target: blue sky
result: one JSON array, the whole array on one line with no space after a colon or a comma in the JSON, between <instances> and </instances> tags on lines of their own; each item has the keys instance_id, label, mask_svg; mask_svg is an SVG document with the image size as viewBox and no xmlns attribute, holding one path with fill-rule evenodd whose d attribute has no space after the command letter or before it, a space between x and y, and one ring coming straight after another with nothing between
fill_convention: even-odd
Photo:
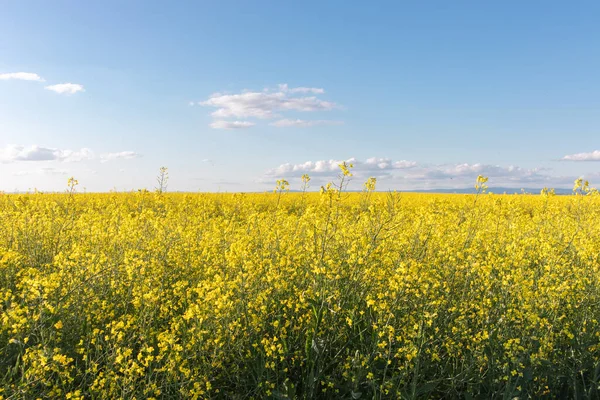
<instances>
[{"instance_id":1,"label":"blue sky","mask_svg":"<svg viewBox=\"0 0 600 400\"><path fill-rule=\"evenodd\" d=\"M273 189L276 178L285 177L296 187L303 172L313 176L313 188L336 177L338 161L354 159L356 189L368 176L377 176L379 190L469 187L479 173L490 176L490 186L523 187L569 187L578 175L600 183L600 24L600 3L596 1L567 2L539 1L474 2L222 1L159 2L143 1L4 1L0 13L0 190L63 190L68 176L75 176L88 191L151 189L159 166L170 168L170 190L209 191L259 191Z\"/></svg>"}]
</instances>

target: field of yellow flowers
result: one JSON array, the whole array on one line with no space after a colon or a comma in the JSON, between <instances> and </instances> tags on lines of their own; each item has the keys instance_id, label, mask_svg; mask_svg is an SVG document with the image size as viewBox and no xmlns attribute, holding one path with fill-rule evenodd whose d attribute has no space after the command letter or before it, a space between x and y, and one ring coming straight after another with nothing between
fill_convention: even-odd
<instances>
[{"instance_id":1,"label":"field of yellow flowers","mask_svg":"<svg viewBox=\"0 0 600 400\"><path fill-rule=\"evenodd\" d=\"M148 192L80 194L72 184L68 194L0 194L0 399L39 398L96 399L123 398L185 398L284 399L325 398L367 399L378 398L597 398L600 381L600 198L579 180L575 195L501 195L484 193L485 178L478 179L478 195L374 193L375 179L367 181L363 193L346 193L329 184L318 193L289 193L287 181L279 181L276 194L189 194Z\"/></svg>"}]
</instances>

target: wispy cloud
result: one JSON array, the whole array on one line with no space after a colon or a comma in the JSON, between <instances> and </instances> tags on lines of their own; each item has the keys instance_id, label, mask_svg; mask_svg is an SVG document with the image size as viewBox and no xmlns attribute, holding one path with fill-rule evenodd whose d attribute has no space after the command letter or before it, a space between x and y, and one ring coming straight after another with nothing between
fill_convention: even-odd
<instances>
[{"instance_id":1,"label":"wispy cloud","mask_svg":"<svg viewBox=\"0 0 600 400\"><path fill-rule=\"evenodd\" d=\"M20 161L52 161L75 162L92 159L94 155L90 149L84 148L75 151L44 147L35 145L27 147L19 145L9 145L3 148L0 148L0 162L4 163L8 163Z\"/></svg>"},{"instance_id":2,"label":"wispy cloud","mask_svg":"<svg viewBox=\"0 0 600 400\"><path fill-rule=\"evenodd\" d=\"M303 93L324 94L325 92L323 88L302 87L290 88L289 88L288 84L279 84L278 87L281 92L298 93Z\"/></svg>"},{"instance_id":3,"label":"wispy cloud","mask_svg":"<svg viewBox=\"0 0 600 400\"><path fill-rule=\"evenodd\" d=\"M31 81L44 82L45 80L37 74L36 73L22 72L15 72L13 73L4 73L0 74L0 80L20 80Z\"/></svg>"},{"instance_id":4,"label":"wispy cloud","mask_svg":"<svg viewBox=\"0 0 600 400\"><path fill-rule=\"evenodd\" d=\"M322 126L326 126L343 125L344 121L328 120L312 120L290 119L282 119L269 124L276 127L305 127Z\"/></svg>"},{"instance_id":5,"label":"wispy cloud","mask_svg":"<svg viewBox=\"0 0 600 400\"><path fill-rule=\"evenodd\" d=\"M43 174L50 175L67 175L69 172L67 170L58 168L48 167L43 167L38 170L38 172Z\"/></svg>"},{"instance_id":6,"label":"wispy cloud","mask_svg":"<svg viewBox=\"0 0 600 400\"><path fill-rule=\"evenodd\" d=\"M114 160L123 159L132 159L137 158L142 156L138 153L133 151L121 151L123 152L118 152L102 154L100 157L101 162L103 163Z\"/></svg>"},{"instance_id":7,"label":"wispy cloud","mask_svg":"<svg viewBox=\"0 0 600 400\"><path fill-rule=\"evenodd\" d=\"M214 129L244 129L249 128L255 125L255 123L247 121L232 121L218 120L211 123L210 126Z\"/></svg>"},{"instance_id":8,"label":"wispy cloud","mask_svg":"<svg viewBox=\"0 0 600 400\"><path fill-rule=\"evenodd\" d=\"M14 172L12 176L18 176L39 175L66 175L70 172L64 169L55 168L51 167L42 167L44 168L39 168L35 170L25 170Z\"/></svg>"},{"instance_id":9,"label":"wispy cloud","mask_svg":"<svg viewBox=\"0 0 600 400\"><path fill-rule=\"evenodd\" d=\"M596 150L591 152L578 153L564 156L561 160L568 161L600 161L600 150Z\"/></svg>"},{"instance_id":10,"label":"wispy cloud","mask_svg":"<svg viewBox=\"0 0 600 400\"><path fill-rule=\"evenodd\" d=\"M240 182L223 180L217 180L212 183L218 185L233 186L238 186L242 184Z\"/></svg>"},{"instance_id":11,"label":"wispy cloud","mask_svg":"<svg viewBox=\"0 0 600 400\"><path fill-rule=\"evenodd\" d=\"M61 83L63 84L58 84L47 86L46 85L45 89L53 91L59 94L66 94L71 95L76 93L85 91L83 86L79 84L67 83Z\"/></svg>"},{"instance_id":12,"label":"wispy cloud","mask_svg":"<svg viewBox=\"0 0 600 400\"><path fill-rule=\"evenodd\" d=\"M317 95L324 94L324 88L300 87L291 88L286 84L280 84L276 90L266 89L262 91L245 91L235 94L214 93L207 100L196 103L202 106L216 108L211 114L216 120L210 126L216 129L232 129L250 126L248 120L236 125L226 124L223 120L231 118L245 118L267 119L282 118L282 113L291 112L307 112L330 111L340 107L336 103L320 99L316 96L306 96L305 94L313 94ZM324 121L312 122L304 122L300 120L282 119L283 122L275 122L273 126L302 126L312 126L322 124Z\"/></svg>"}]
</instances>

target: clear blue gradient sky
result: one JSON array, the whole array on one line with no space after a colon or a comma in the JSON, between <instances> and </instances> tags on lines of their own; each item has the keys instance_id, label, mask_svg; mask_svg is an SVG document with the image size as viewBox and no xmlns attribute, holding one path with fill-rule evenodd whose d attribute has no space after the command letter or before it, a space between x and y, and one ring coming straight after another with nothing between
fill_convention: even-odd
<instances>
[{"instance_id":1,"label":"clear blue gradient sky","mask_svg":"<svg viewBox=\"0 0 600 400\"><path fill-rule=\"evenodd\" d=\"M313 176L313 188L335 177L338 161L354 159L356 189L368 176L377 176L379 190L469 187L479 173L490 176L490 186L521 187L569 187L578 175L600 184L600 1L409 2L283 1L98 1L3 1L0 7L0 190L64 190L68 176L75 176L88 191L151 189L159 166L170 168L170 190L207 191L259 191L272 189L277 178L287 177L294 188L303 172Z\"/></svg>"}]
</instances>

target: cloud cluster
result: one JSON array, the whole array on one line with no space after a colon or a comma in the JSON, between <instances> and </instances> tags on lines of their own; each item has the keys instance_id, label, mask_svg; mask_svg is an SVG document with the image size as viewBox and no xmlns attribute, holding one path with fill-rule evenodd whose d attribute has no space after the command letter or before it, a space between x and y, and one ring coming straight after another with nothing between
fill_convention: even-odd
<instances>
[{"instance_id":1,"label":"cloud cluster","mask_svg":"<svg viewBox=\"0 0 600 400\"><path fill-rule=\"evenodd\" d=\"M211 114L216 120L209 125L216 129L240 129L253 127L255 123L248 121L225 121L230 118L244 119L251 118L262 120L282 118L282 113L291 112L307 112L330 111L340 107L335 103L319 99L316 95L324 94L324 88L300 87L291 88L286 84L280 84L275 91L267 89L260 91L245 91L235 94L228 94L216 93L210 96L207 100L197 103L202 106L216 108ZM339 121L309 121L285 119L270 124L277 127L301 126L305 127L330 124L330 125L339 124Z\"/></svg>"},{"instance_id":2,"label":"cloud cluster","mask_svg":"<svg viewBox=\"0 0 600 400\"><path fill-rule=\"evenodd\" d=\"M52 91L56 93L61 94L71 95L76 93L85 91L83 85L79 84L69 83L61 83L57 84L45 86L45 89ZM19 80L41 82L46 82L41 76L36 73L26 72L14 72L12 73L0 73L0 80Z\"/></svg>"},{"instance_id":3,"label":"cloud cluster","mask_svg":"<svg viewBox=\"0 0 600 400\"><path fill-rule=\"evenodd\" d=\"M342 161L355 165L352 170L355 180L361 182L369 177L375 177L382 182L384 188L407 190L414 190L432 188L463 188L470 187L479 175L489 176L491 185L498 187L508 187L513 188L547 186L557 187L570 185L575 177L555 176L550 174L551 170L539 168L529 169L513 166L503 166L477 163L473 164L466 163L458 164L420 164L414 161L379 158L374 157L363 161L353 158L345 160L333 160L309 161L298 164L286 163L266 171L260 182L270 182L277 178L297 179L305 173L315 179L315 183L319 184L336 179L340 172L339 165Z\"/></svg>"},{"instance_id":4,"label":"cloud cluster","mask_svg":"<svg viewBox=\"0 0 600 400\"><path fill-rule=\"evenodd\" d=\"M600 150L596 150L591 152L578 153L564 156L561 160L568 161L600 161Z\"/></svg>"},{"instance_id":5,"label":"cloud cluster","mask_svg":"<svg viewBox=\"0 0 600 400\"><path fill-rule=\"evenodd\" d=\"M435 165L421 166L415 169L414 173L401 177L405 180L412 181L429 182L437 185L446 184L452 187L459 185L472 184L478 175L483 175L489 177L491 182L496 186L520 187L521 185L528 184L543 185L553 183L558 183L563 184L566 182L560 177L554 177L548 174L549 170L541 168L527 169L516 166L504 166L484 164L479 163L473 164L463 163L465 164ZM571 178L568 182L572 182ZM455 180L457 182L449 182Z\"/></svg>"},{"instance_id":6,"label":"cloud cluster","mask_svg":"<svg viewBox=\"0 0 600 400\"><path fill-rule=\"evenodd\" d=\"M88 148L83 148L79 150L73 150L53 148L34 145L28 147L20 145L8 145L0 149L0 163L29 162L51 161L66 162L79 162L87 160L92 160L96 159L94 152ZM131 151L123 151L123 152L103 154L99 157L102 162L118 159L129 159L139 157L139 154Z\"/></svg>"},{"instance_id":7,"label":"cloud cluster","mask_svg":"<svg viewBox=\"0 0 600 400\"><path fill-rule=\"evenodd\" d=\"M340 170L339 165L344 161L354 166L352 170L355 175L360 176L380 176L389 175L391 171L396 170L415 168L417 162L404 160L396 161L385 158L372 158L368 159L363 162L354 158L344 160L336 160L332 159L328 160L313 161L309 161L299 164L286 163L265 172L267 176L282 177L299 177L304 174L308 174L312 176L319 176L328 179L336 177Z\"/></svg>"}]
</instances>

